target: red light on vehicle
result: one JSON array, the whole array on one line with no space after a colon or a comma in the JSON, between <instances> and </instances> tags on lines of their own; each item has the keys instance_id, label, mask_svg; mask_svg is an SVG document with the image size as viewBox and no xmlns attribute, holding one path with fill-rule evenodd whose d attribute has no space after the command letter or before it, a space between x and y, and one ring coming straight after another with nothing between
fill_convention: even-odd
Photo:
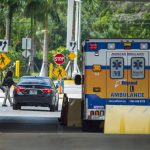
<instances>
[{"instance_id":1,"label":"red light on vehicle","mask_svg":"<svg viewBox=\"0 0 150 150\"><path fill-rule=\"evenodd\" d=\"M23 87L16 87L15 90L17 92L24 92L26 89Z\"/></svg>"},{"instance_id":2,"label":"red light on vehicle","mask_svg":"<svg viewBox=\"0 0 150 150\"><path fill-rule=\"evenodd\" d=\"M97 44L95 43L90 43L89 45L89 49L92 50L96 50L97 48Z\"/></svg>"},{"instance_id":3,"label":"red light on vehicle","mask_svg":"<svg viewBox=\"0 0 150 150\"><path fill-rule=\"evenodd\" d=\"M40 90L44 93L52 93L53 91L53 89L42 89Z\"/></svg>"},{"instance_id":4,"label":"red light on vehicle","mask_svg":"<svg viewBox=\"0 0 150 150\"><path fill-rule=\"evenodd\" d=\"M90 114L91 116L94 115L94 111L90 111Z\"/></svg>"}]
</instances>

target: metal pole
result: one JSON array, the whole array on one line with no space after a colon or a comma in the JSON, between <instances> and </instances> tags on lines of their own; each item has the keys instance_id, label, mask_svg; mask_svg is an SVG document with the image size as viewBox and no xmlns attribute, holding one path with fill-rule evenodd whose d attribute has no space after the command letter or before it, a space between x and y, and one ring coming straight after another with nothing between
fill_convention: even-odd
<instances>
[{"instance_id":1,"label":"metal pole","mask_svg":"<svg viewBox=\"0 0 150 150\"><path fill-rule=\"evenodd\" d=\"M70 43L73 39L74 41L73 33L74 27L73 29L74 23L73 25L74 11L74 0L68 0L68 4L67 17L67 38L66 49L70 51L71 51L70 47ZM72 63L69 61L65 70L66 70L69 78L72 77Z\"/></svg>"},{"instance_id":2,"label":"metal pole","mask_svg":"<svg viewBox=\"0 0 150 150\"><path fill-rule=\"evenodd\" d=\"M73 19L74 5L74 0L68 0L68 4L67 19L67 42L66 44L67 46L68 51L70 46L70 41L72 41L72 35L73 23Z\"/></svg>"},{"instance_id":3,"label":"metal pole","mask_svg":"<svg viewBox=\"0 0 150 150\"><path fill-rule=\"evenodd\" d=\"M79 39L78 41L79 34L78 36L79 32L79 5L80 1L78 0L76 0L76 11L75 24L75 40L77 44L75 51L76 57L78 54L77 53L78 47L78 43ZM77 56L74 60L74 67L72 75L74 77L78 72L78 68L77 70L78 66L77 61Z\"/></svg>"},{"instance_id":4,"label":"metal pole","mask_svg":"<svg viewBox=\"0 0 150 150\"><path fill-rule=\"evenodd\" d=\"M81 5L82 1L80 1L79 4L79 23L78 27L79 25L78 32L78 50L80 50L81 36Z\"/></svg>"},{"instance_id":5,"label":"metal pole","mask_svg":"<svg viewBox=\"0 0 150 150\"><path fill-rule=\"evenodd\" d=\"M27 46L28 44L27 43L28 41L26 37L26 51L25 56L27 59Z\"/></svg>"}]
</instances>

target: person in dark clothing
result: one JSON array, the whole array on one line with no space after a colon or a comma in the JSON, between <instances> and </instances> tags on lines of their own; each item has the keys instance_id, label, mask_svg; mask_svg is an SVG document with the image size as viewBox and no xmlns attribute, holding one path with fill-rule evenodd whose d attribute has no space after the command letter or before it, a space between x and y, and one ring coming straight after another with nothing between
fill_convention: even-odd
<instances>
[{"instance_id":1,"label":"person in dark clothing","mask_svg":"<svg viewBox=\"0 0 150 150\"><path fill-rule=\"evenodd\" d=\"M1 84L0 83L0 88L3 92L4 94L5 92L5 90Z\"/></svg>"},{"instance_id":2,"label":"person in dark clothing","mask_svg":"<svg viewBox=\"0 0 150 150\"><path fill-rule=\"evenodd\" d=\"M4 86L5 90L5 96L2 106L3 106L7 107L6 102L7 98L9 100L11 107L13 104L13 103L10 96L10 90L11 86L16 84L13 80L12 76L13 78L13 72L12 71L8 71L5 77L4 78L2 85Z\"/></svg>"}]
</instances>

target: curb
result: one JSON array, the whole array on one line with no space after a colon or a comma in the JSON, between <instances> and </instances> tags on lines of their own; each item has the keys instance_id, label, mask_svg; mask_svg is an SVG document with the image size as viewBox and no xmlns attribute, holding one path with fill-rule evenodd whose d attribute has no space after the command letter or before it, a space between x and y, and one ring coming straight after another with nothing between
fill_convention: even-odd
<instances>
[{"instance_id":1,"label":"curb","mask_svg":"<svg viewBox=\"0 0 150 150\"><path fill-rule=\"evenodd\" d=\"M74 83L74 80L64 80L64 83Z\"/></svg>"}]
</instances>

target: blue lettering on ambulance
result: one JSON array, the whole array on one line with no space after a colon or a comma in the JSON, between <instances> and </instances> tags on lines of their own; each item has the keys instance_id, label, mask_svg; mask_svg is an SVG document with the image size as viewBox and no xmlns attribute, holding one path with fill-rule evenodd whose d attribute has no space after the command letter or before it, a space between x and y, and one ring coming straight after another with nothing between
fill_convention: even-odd
<instances>
[{"instance_id":1,"label":"blue lettering on ambulance","mask_svg":"<svg viewBox=\"0 0 150 150\"><path fill-rule=\"evenodd\" d=\"M139 98L143 97L142 98L144 97L144 93L111 93L111 97L139 97L137 98L141 97Z\"/></svg>"},{"instance_id":2,"label":"blue lettering on ambulance","mask_svg":"<svg viewBox=\"0 0 150 150\"><path fill-rule=\"evenodd\" d=\"M122 85L137 85L139 83L136 81L132 82L122 81Z\"/></svg>"}]
</instances>

